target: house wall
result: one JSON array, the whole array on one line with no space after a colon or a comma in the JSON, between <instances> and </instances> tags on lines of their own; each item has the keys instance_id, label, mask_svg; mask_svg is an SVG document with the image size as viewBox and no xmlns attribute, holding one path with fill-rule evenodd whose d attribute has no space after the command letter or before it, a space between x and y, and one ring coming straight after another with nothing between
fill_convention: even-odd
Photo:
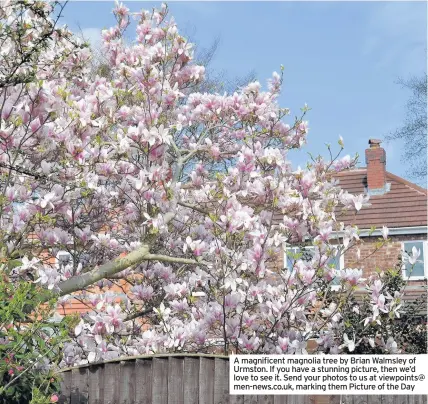
<instances>
[{"instance_id":1,"label":"house wall","mask_svg":"<svg viewBox=\"0 0 428 404\"><path fill-rule=\"evenodd\" d=\"M363 277L366 278L372 274L378 269L384 271L391 268L394 268L397 264L402 251L402 242L404 241L427 240L427 234L414 235L408 235L392 236L389 243L379 248L375 244L379 242L379 237L367 237L361 238L362 242L358 247L360 251L360 260L358 260L357 253L357 248L355 247L347 251L344 257L344 263L345 267L354 268L359 268L363 270ZM424 281L416 281L414 280L410 282L417 284Z\"/></svg>"},{"instance_id":2,"label":"house wall","mask_svg":"<svg viewBox=\"0 0 428 404\"><path fill-rule=\"evenodd\" d=\"M377 239L370 238L368 239L363 239L363 243L357 247L353 247L345 253L344 260L345 268L353 268L357 267L363 270L363 277L368 277L378 268L384 271L386 269L395 267L399 259L402 248L401 245L401 240L396 240L392 243L383 246L379 249L376 249L376 245ZM357 257L358 248L360 252L360 258Z\"/></svg>"}]
</instances>

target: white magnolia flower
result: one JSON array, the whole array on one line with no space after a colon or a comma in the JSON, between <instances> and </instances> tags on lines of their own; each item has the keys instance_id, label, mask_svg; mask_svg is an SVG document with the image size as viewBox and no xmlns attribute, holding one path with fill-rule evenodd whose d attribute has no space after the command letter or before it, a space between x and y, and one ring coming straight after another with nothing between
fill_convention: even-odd
<instances>
[{"instance_id":1,"label":"white magnolia flower","mask_svg":"<svg viewBox=\"0 0 428 404\"><path fill-rule=\"evenodd\" d=\"M394 337L389 337L386 343L386 344L385 348L392 354L401 352L398 349L398 348L397 344L393 338Z\"/></svg>"},{"instance_id":2,"label":"white magnolia flower","mask_svg":"<svg viewBox=\"0 0 428 404\"><path fill-rule=\"evenodd\" d=\"M410 256L407 252L403 252L403 258L404 262L408 262L410 265L414 265L418 262L421 262L418 259L421 253L421 251L414 246L413 245L411 254Z\"/></svg>"},{"instance_id":3,"label":"white magnolia flower","mask_svg":"<svg viewBox=\"0 0 428 404\"><path fill-rule=\"evenodd\" d=\"M384 226L382 228L382 238L383 236L384 240L387 240L389 232L389 231L388 227Z\"/></svg>"},{"instance_id":4,"label":"white magnolia flower","mask_svg":"<svg viewBox=\"0 0 428 404\"><path fill-rule=\"evenodd\" d=\"M345 332L343 335L344 340L344 344L343 344L338 348L342 348L346 347L349 351L349 352L353 352L354 351L356 346L355 341L355 334L354 337L352 340L348 338L348 336Z\"/></svg>"},{"instance_id":5,"label":"white magnolia flower","mask_svg":"<svg viewBox=\"0 0 428 404\"><path fill-rule=\"evenodd\" d=\"M27 271L25 270L36 268L36 264L41 261L35 257L30 260L29 260L27 256L25 256L21 259L21 263L22 265L18 268L22 271Z\"/></svg>"}]
</instances>

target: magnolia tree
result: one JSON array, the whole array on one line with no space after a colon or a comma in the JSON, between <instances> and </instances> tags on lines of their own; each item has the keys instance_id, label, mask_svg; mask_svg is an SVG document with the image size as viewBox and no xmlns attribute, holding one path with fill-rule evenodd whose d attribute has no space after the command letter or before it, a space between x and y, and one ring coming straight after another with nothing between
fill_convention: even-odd
<instances>
[{"instance_id":1,"label":"magnolia tree","mask_svg":"<svg viewBox=\"0 0 428 404\"><path fill-rule=\"evenodd\" d=\"M284 120L290 112L277 104L283 75L274 73L265 91L254 81L233 94L194 93L192 89L204 81L204 68L192 63L192 46L179 33L174 20L167 17L167 8L131 14L122 4L114 9L118 25L102 32L104 52L109 62L110 78L90 77L91 53L65 28L53 28L52 5L39 2L8 1L1 10L0 135L1 195L0 202L2 261L19 260L19 265L8 269L9 280L25 279L42 285L58 298L59 305L66 305L71 293L93 309L73 328L74 339L64 349L64 365L91 362L126 355L167 351L206 352L213 346L220 346L225 353L305 353L308 339L317 339L319 351L327 353L352 352L367 336L346 334L340 306L362 282L359 267L338 271L329 262L359 242L357 228L340 224L340 209L360 210L369 200L364 195L353 196L341 190L333 174L353 167L355 160L349 157L313 158L305 169L292 169L287 152L305 145L308 128L303 116L288 124ZM371 313L362 321L373 330L370 342L384 352L395 352L399 348L387 331L376 335L380 316L399 317L400 295L383 295L381 279L367 285L372 298ZM307 261L299 254L292 256L292 269L276 268L286 244L311 243L314 247L314 255ZM128 46L122 37L134 17L136 21L136 40ZM51 263L58 251L69 251L72 261L60 267ZM33 49L43 36L45 47L40 53ZM340 279L341 290L332 293L330 285ZM108 291L116 283L123 293ZM22 52L33 50L31 55L23 59ZM39 13L29 6L37 5Z\"/></svg>"}]
</instances>

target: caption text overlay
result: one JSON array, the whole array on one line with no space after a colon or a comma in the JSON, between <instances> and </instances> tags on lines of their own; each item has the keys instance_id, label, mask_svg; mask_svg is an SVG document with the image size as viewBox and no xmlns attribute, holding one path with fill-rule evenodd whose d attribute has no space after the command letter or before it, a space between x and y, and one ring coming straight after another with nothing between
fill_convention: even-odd
<instances>
[{"instance_id":1,"label":"caption text overlay","mask_svg":"<svg viewBox=\"0 0 428 404\"><path fill-rule=\"evenodd\" d=\"M428 355L232 355L230 359L230 394L291 394L295 395L304 394L346 394L350 395L363 394L401 394L405 395L426 394L428 383L426 379L428 372Z\"/></svg>"}]
</instances>

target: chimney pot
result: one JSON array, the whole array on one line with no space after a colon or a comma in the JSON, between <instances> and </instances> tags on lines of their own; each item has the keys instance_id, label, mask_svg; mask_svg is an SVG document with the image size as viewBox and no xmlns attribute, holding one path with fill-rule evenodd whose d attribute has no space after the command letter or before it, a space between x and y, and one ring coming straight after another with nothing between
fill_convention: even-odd
<instances>
[{"instance_id":1,"label":"chimney pot","mask_svg":"<svg viewBox=\"0 0 428 404\"><path fill-rule=\"evenodd\" d=\"M369 139L369 142L370 148L379 148L382 141L378 139Z\"/></svg>"}]
</instances>

